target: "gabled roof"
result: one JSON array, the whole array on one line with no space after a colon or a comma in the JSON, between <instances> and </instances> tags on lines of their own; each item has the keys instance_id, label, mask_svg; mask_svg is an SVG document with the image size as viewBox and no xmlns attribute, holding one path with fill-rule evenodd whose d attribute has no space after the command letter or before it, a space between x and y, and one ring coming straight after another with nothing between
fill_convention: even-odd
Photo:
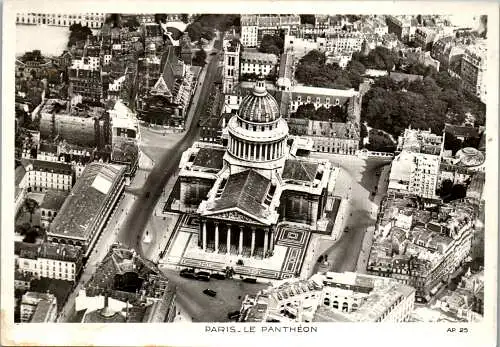
<instances>
[{"instance_id":1,"label":"gabled roof","mask_svg":"<svg viewBox=\"0 0 500 347\"><path fill-rule=\"evenodd\" d=\"M313 182L315 178L318 166L318 163L309 163L304 161L287 159L285 163L282 176L283 179L290 179L302 181Z\"/></svg>"},{"instance_id":2,"label":"gabled roof","mask_svg":"<svg viewBox=\"0 0 500 347\"><path fill-rule=\"evenodd\" d=\"M236 174L230 175L228 179L223 192L220 198L216 199L214 206L209 210L214 211L220 211L233 208L237 208L259 218L264 217L264 213L266 209L262 204L268 190L270 184L270 180L255 171L251 169Z\"/></svg>"},{"instance_id":3,"label":"gabled roof","mask_svg":"<svg viewBox=\"0 0 500 347\"><path fill-rule=\"evenodd\" d=\"M208 168L221 170L223 166L223 157L225 153L225 149L204 148L200 148L194 160L193 165Z\"/></svg>"}]
</instances>

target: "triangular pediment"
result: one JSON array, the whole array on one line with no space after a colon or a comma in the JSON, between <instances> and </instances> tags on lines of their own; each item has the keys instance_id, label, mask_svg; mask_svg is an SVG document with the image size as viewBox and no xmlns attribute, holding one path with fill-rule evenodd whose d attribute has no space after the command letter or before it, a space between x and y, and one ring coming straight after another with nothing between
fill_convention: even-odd
<instances>
[{"instance_id":1,"label":"triangular pediment","mask_svg":"<svg viewBox=\"0 0 500 347\"><path fill-rule=\"evenodd\" d=\"M152 92L166 94L170 94L170 91L162 75L160 77L153 87Z\"/></svg>"},{"instance_id":2,"label":"triangular pediment","mask_svg":"<svg viewBox=\"0 0 500 347\"><path fill-rule=\"evenodd\" d=\"M268 223L259 218L248 213L236 207L237 208L232 208L220 211L207 211L202 215L208 217L213 218L230 221L246 223L262 225L267 225Z\"/></svg>"}]
</instances>

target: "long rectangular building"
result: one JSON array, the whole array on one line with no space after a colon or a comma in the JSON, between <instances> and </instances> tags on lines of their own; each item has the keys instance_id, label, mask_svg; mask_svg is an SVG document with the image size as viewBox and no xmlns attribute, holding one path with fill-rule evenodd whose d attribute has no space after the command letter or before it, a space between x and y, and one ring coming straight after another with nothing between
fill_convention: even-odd
<instances>
[{"instance_id":1,"label":"long rectangular building","mask_svg":"<svg viewBox=\"0 0 500 347\"><path fill-rule=\"evenodd\" d=\"M125 180L124 176L126 168L120 165L114 165L94 162L87 166L71 191L70 195L66 200L61 208L59 213L53 221L47 233L48 241L53 242L80 246L84 248L85 256L88 256L106 223L122 193L124 188Z\"/></svg>"}]
</instances>

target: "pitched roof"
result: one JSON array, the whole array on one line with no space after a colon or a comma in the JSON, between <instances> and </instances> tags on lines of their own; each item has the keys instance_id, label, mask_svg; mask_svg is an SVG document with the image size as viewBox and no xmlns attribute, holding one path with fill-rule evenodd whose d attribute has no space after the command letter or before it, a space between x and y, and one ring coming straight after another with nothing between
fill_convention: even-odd
<instances>
[{"instance_id":1,"label":"pitched roof","mask_svg":"<svg viewBox=\"0 0 500 347\"><path fill-rule=\"evenodd\" d=\"M309 163L304 161L288 159L286 160L282 175L283 179L290 179L302 181L313 182L315 178L318 166L318 163Z\"/></svg>"},{"instance_id":2,"label":"pitched roof","mask_svg":"<svg viewBox=\"0 0 500 347\"><path fill-rule=\"evenodd\" d=\"M97 221L99 213L107 208L107 204L112 197L113 191L116 187L124 174L125 167L120 165L113 165L94 162L87 166L71 191L69 196L65 201L59 212L50 226L49 234L65 237L73 237L87 239L92 231L92 224Z\"/></svg>"},{"instance_id":3,"label":"pitched roof","mask_svg":"<svg viewBox=\"0 0 500 347\"><path fill-rule=\"evenodd\" d=\"M207 168L216 169L222 169L223 165L223 157L225 153L225 149L204 148L200 148L194 160L193 165Z\"/></svg>"},{"instance_id":4,"label":"pitched roof","mask_svg":"<svg viewBox=\"0 0 500 347\"><path fill-rule=\"evenodd\" d=\"M468 126L460 126L449 124L445 124L445 131L446 133L450 133L456 136L461 136L471 138L475 138L479 137L479 129L474 127Z\"/></svg>"},{"instance_id":5,"label":"pitched roof","mask_svg":"<svg viewBox=\"0 0 500 347\"><path fill-rule=\"evenodd\" d=\"M262 203L268 190L270 184L270 180L255 171L251 169L236 174L230 175L228 179L223 192L220 198L216 199L212 211L223 210L237 207L246 212L258 217L263 217L265 210L266 210Z\"/></svg>"}]
</instances>

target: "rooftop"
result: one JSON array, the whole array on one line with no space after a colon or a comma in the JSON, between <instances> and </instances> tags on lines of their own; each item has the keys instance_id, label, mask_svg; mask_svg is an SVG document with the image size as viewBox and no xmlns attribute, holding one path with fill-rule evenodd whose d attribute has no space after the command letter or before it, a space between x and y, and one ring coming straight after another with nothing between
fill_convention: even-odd
<instances>
[{"instance_id":1,"label":"rooftop","mask_svg":"<svg viewBox=\"0 0 500 347\"><path fill-rule=\"evenodd\" d=\"M223 166L223 158L226 150L222 149L208 148L203 147L199 149L194 160L193 165L208 168L221 170Z\"/></svg>"},{"instance_id":2,"label":"rooftop","mask_svg":"<svg viewBox=\"0 0 500 347\"><path fill-rule=\"evenodd\" d=\"M115 165L93 162L87 166L71 191L58 214L50 226L48 234L56 236L71 237L87 240L92 232L91 225L95 222L97 217L103 209L107 208L107 199L113 194L113 190L124 175L125 166Z\"/></svg>"},{"instance_id":3,"label":"rooftop","mask_svg":"<svg viewBox=\"0 0 500 347\"><path fill-rule=\"evenodd\" d=\"M262 203L267 193L270 182L267 178L255 171L251 169L236 174L230 175L225 186L221 196L215 200L213 206L211 206L210 210L215 211L220 210L224 210L237 207L257 217L263 217L266 210Z\"/></svg>"},{"instance_id":4,"label":"rooftop","mask_svg":"<svg viewBox=\"0 0 500 347\"><path fill-rule=\"evenodd\" d=\"M340 89L323 88L307 86L297 85L292 88L292 93L297 94L306 94L326 96L351 98L358 95L359 93L353 89L342 90Z\"/></svg>"},{"instance_id":5,"label":"rooftop","mask_svg":"<svg viewBox=\"0 0 500 347\"><path fill-rule=\"evenodd\" d=\"M80 262L83 256L81 247L64 244L47 243L43 243L40 247L39 254L39 258L43 258L63 261L76 262Z\"/></svg>"},{"instance_id":6,"label":"rooftop","mask_svg":"<svg viewBox=\"0 0 500 347\"><path fill-rule=\"evenodd\" d=\"M284 179L289 179L296 180L300 181L313 182L316 176L319 164L317 163L312 163L299 160L289 159L285 161L285 165L283 170L282 177Z\"/></svg>"},{"instance_id":7,"label":"rooftop","mask_svg":"<svg viewBox=\"0 0 500 347\"><path fill-rule=\"evenodd\" d=\"M70 164L58 162L38 160L34 159L31 159L27 161L27 163L32 165L34 171L43 171L48 172L59 173L69 175L73 174L72 173L72 169Z\"/></svg>"}]
</instances>

